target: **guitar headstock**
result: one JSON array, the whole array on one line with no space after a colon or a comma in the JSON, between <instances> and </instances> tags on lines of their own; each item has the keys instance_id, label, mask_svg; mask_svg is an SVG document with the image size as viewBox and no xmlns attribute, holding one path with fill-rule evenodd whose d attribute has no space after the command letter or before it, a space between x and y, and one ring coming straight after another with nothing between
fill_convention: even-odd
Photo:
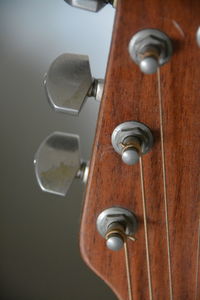
<instances>
[{"instance_id":1,"label":"guitar headstock","mask_svg":"<svg viewBox=\"0 0 200 300\"><path fill-rule=\"evenodd\" d=\"M80 236L81 253L87 263L115 292L119 299L200 299L199 280L199 237L200 197L199 180L200 146L198 129L200 125L199 118L199 82L200 70L196 61L200 62L200 51L196 38L200 17L200 7L198 1L141 1L126 0L118 2L112 42L103 97L101 104L88 181L82 220ZM149 128L153 136L154 141L151 151L139 158L139 162L130 166L125 164L113 147L111 139L116 127L131 121L142 123ZM129 271L127 271L126 256L123 247L116 252L107 248L108 236L99 234L97 220L108 209L121 208L133 213L137 220L137 229L133 235L136 239L135 243L127 237L126 242L129 255ZM161 48L169 55L164 66L158 66L158 60L151 60L145 65L136 59L142 59L151 55L137 55L134 48L137 34L145 29L157 30L167 36L171 42L167 40ZM159 57L152 47L148 50L155 57ZM147 73L153 73L152 76L144 73L147 64ZM113 243L117 246L120 242L116 239ZM109 222L106 226L109 235ZM145 49L145 40L141 39ZM162 42L158 37L156 43ZM149 71L154 69L155 73Z\"/></svg>"},{"instance_id":2,"label":"guitar headstock","mask_svg":"<svg viewBox=\"0 0 200 300\"><path fill-rule=\"evenodd\" d=\"M163 299L200 299L199 283L200 279L200 175L199 171L200 157L199 128L200 124L199 87L200 70L199 66L200 58L199 38L200 6L198 0L135 1L131 0L105 1L86 1L65 1L72 5L88 9L94 5L93 11L97 11L108 2L117 3L117 7L112 41L105 82L92 78L87 57L70 55L59 57L51 66L45 82L48 97L54 109L77 114L86 98L92 95L97 95L101 102L83 210L80 234L80 245L82 257L91 269L106 282L121 300L142 299L158 300ZM78 149L72 150L67 143L59 149L54 143L53 151L65 151L72 156ZM70 180L80 172L81 161L75 158L75 168ZM71 167L71 161L65 156L66 165ZM63 140L70 139L66 135ZM81 77L77 78L80 70Z\"/></svg>"}]
</instances>

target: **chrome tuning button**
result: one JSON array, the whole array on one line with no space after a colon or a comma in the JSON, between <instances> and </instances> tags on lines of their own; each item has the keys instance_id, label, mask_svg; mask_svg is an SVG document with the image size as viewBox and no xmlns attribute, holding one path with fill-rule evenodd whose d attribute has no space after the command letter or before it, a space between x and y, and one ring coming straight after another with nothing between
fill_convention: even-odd
<instances>
[{"instance_id":1,"label":"chrome tuning button","mask_svg":"<svg viewBox=\"0 0 200 300\"><path fill-rule=\"evenodd\" d=\"M90 69L89 60L88 56L83 55L71 54L62 54L54 60L45 76L44 83L48 99L50 104L55 111L64 112L69 114L76 115L80 112L82 106L87 97L94 97L98 101L102 100L101 99L104 85L104 81L101 79L96 79L92 78Z\"/></svg>"},{"instance_id":2,"label":"chrome tuning button","mask_svg":"<svg viewBox=\"0 0 200 300\"><path fill-rule=\"evenodd\" d=\"M135 63L139 65L140 69L143 73L150 74L155 73L159 67L168 62L172 54L172 44L170 38L164 33L159 30L153 29L143 29L135 34L130 41L129 46L129 52L131 57Z\"/></svg>"},{"instance_id":3,"label":"chrome tuning button","mask_svg":"<svg viewBox=\"0 0 200 300\"><path fill-rule=\"evenodd\" d=\"M98 12L101 9L107 4L109 3L113 5L115 8L116 4L116 0L65 0L68 4L74 7L75 7L87 10L94 12Z\"/></svg>"},{"instance_id":4,"label":"chrome tuning button","mask_svg":"<svg viewBox=\"0 0 200 300\"><path fill-rule=\"evenodd\" d=\"M79 143L79 136L72 134L65 133L59 132L54 132L47 137L41 144L36 152L34 161L36 177L39 185L42 190L47 192L59 195L64 196L66 195L74 178L81 178L84 183L86 183L89 169L87 162L81 162L80 158Z\"/></svg>"}]
</instances>

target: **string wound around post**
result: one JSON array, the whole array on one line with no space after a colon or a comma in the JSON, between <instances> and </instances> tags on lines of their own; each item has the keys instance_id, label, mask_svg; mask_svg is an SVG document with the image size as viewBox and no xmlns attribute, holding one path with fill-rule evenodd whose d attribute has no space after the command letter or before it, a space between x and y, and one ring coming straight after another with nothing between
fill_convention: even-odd
<instances>
[{"instance_id":1,"label":"string wound around post","mask_svg":"<svg viewBox=\"0 0 200 300\"><path fill-rule=\"evenodd\" d=\"M128 165L132 165L138 162L140 157L150 151L153 145L153 136L149 128L144 124L139 122L133 121L129 121L120 124L115 128L112 134L111 139L112 144L114 149L117 153L121 155L123 162Z\"/></svg>"},{"instance_id":2,"label":"string wound around post","mask_svg":"<svg viewBox=\"0 0 200 300\"><path fill-rule=\"evenodd\" d=\"M172 55L173 50L171 41L169 37L163 32L159 30L155 29L144 29L134 34L129 43L129 53L134 62L139 66L141 71L146 74L151 74L156 73L157 69L164 64L169 61Z\"/></svg>"},{"instance_id":3,"label":"string wound around post","mask_svg":"<svg viewBox=\"0 0 200 300\"><path fill-rule=\"evenodd\" d=\"M106 240L106 245L110 250L117 251L121 249L126 241L129 239L132 241L136 240L134 236L134 235L137 230L137 220L134 214L128 210L120 207L112 207L105 210L100 213L97 219L97 229L101 236L103 236Z\"/></svg>"}]
</instances>

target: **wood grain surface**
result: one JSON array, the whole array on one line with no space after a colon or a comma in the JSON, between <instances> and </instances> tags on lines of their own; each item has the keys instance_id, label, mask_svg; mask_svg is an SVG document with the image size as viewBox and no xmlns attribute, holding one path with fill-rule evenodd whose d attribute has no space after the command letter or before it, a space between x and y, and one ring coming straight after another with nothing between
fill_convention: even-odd
<instances>
[{"instance_id":1,"label":"wood grain surface","mask_svg":"<svg viewBox=\"0 0 200 300\"><path fill-rule=\"evenodd\" d=\"M157 28L168 34L173 42L174 53L171 61L161 68L161 86L163 98L164 145L165 149L168 202L170 247L171 255L173 296L173 300L200 300L200 273L197 279L197 271L200 267L197 263L200 208L200 62L200 49L197 44L195 35L200 22L200 0L118 0L118 4L106 79L104 94L100 109L84 206L80 234L80 245L83 258L90 268L107 283L121 300L128 300L127 283L123 250L116 252L106 249L105 241L96 231L96 220L98 216L104 209L114 206L120 206L135 212L139 222L139 229L136 235L137 242L128 242L130 258L133 293L134 300L150 299L148 283L142 200L139 168L139 164L132 166L128 166L122 163L120 156L113 150L111 143L111 135L115 127L122 122L133 120L143 122L151 128L155 139L153 150L143 158L147 208L147 215L149 239L150 263L153 293L153 299L158 300L170 299L165 213L161 155L159 109L157 79L156 74L150 75L143 75L130 58L128 52L128 45L131 38L137 31L146 28Z\"/></svg>"}]
</instances>

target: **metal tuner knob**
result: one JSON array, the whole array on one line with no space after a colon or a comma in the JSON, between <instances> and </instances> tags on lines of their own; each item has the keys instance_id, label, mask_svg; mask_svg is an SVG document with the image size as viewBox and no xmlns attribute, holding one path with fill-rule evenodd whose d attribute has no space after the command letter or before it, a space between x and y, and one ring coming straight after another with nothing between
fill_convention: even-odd
<instances>
[{"instance_id":1,"label":"metal tuner knob","mask_svg":"<svg viewBox=\"0 0 200 300\"><path fill-rule=\"evenodd\" d=\"M93 12L97 12L101 9L107 4L109 3L113 5L115 8L117 0L65 0L68 4L74 7L75 7L91 11Z\"/></svg>"},{"instance_id":2,"label":"metal tuner knob","mask_svg":"<svg viewBox=\"0 0 200 300\"><path fill-rule=\"evenodd\" d=\"M113 147L116 152L121 155L123 162L128 165L132 165L138 162L140 157L150 151L152 147L153 143L153 137L151 132L149 128L144 124L139 122L133 121L128 121L130 122L125 122L118 125L113 131L111 139Z\"/></svg>"},{"instance_id":3,"label":"metal tuner knob","mask_svg":"<svg viewBox=\"0 0 200 300\"><path fill-rule=\"evenodd\" d=\"M90 69L89 60L88 56L84 55L72 54L62 54L54 60L45 76L44 84L46 91L47 96L50 104L55 111L62 112L69 114L76 115L80 112L81 108L87 97L94 97L96 101L100 101L102 96L103 91L104 83L103 79L96 79L92 78Z\"/></svg>"},{"instance_id":4,"label":"metal tuner knob","mask_svg":"<svg viewBox=\"0 0 200 300\"><path fill-rule=\"evenodd\" d=\"M134 35L130 41L129 46L129 52L131 57L135 63L139 65L141 71L146 74L151 74L156 72L159 67L168 62L172 54L172 44L170 38L164 33L159 30L153 29L145 29L138 32Z\"/></svg>"},{"instance_id":5,"label":"metal tuner knob","mask_svg":"<svg viewBox=\"0 0 200 300\"><path fill-rule=\"evenodd\" d=\"M120 207L112 207L105 210L100 213L97 219L97 229L100 235L106 239L106 244L107 248L111 250L116 251L120 250L123 246L125 241L128 239L135 241L135 239L133 236L137 230L137 220L134 214L130 211L124 208Z\"/></svg>"},{"instance_id":6,"label":"metal tuner knob","mask_svg":"<svg viewBox=\"0 0 200 300\"><path fill-rule=\"evenodd\" d=\"M72 134L65 133L59 132L54 132L47 137L40 145L35 155L34 161L36 177L39 185L42 190L50 193L59 195L64 196L66 195L74 178L81 178L84 183L86 183L88 175L89 168L87 162L81 162L80 158L79 143L79 136Z\"/></svg>"}]
</instances>

